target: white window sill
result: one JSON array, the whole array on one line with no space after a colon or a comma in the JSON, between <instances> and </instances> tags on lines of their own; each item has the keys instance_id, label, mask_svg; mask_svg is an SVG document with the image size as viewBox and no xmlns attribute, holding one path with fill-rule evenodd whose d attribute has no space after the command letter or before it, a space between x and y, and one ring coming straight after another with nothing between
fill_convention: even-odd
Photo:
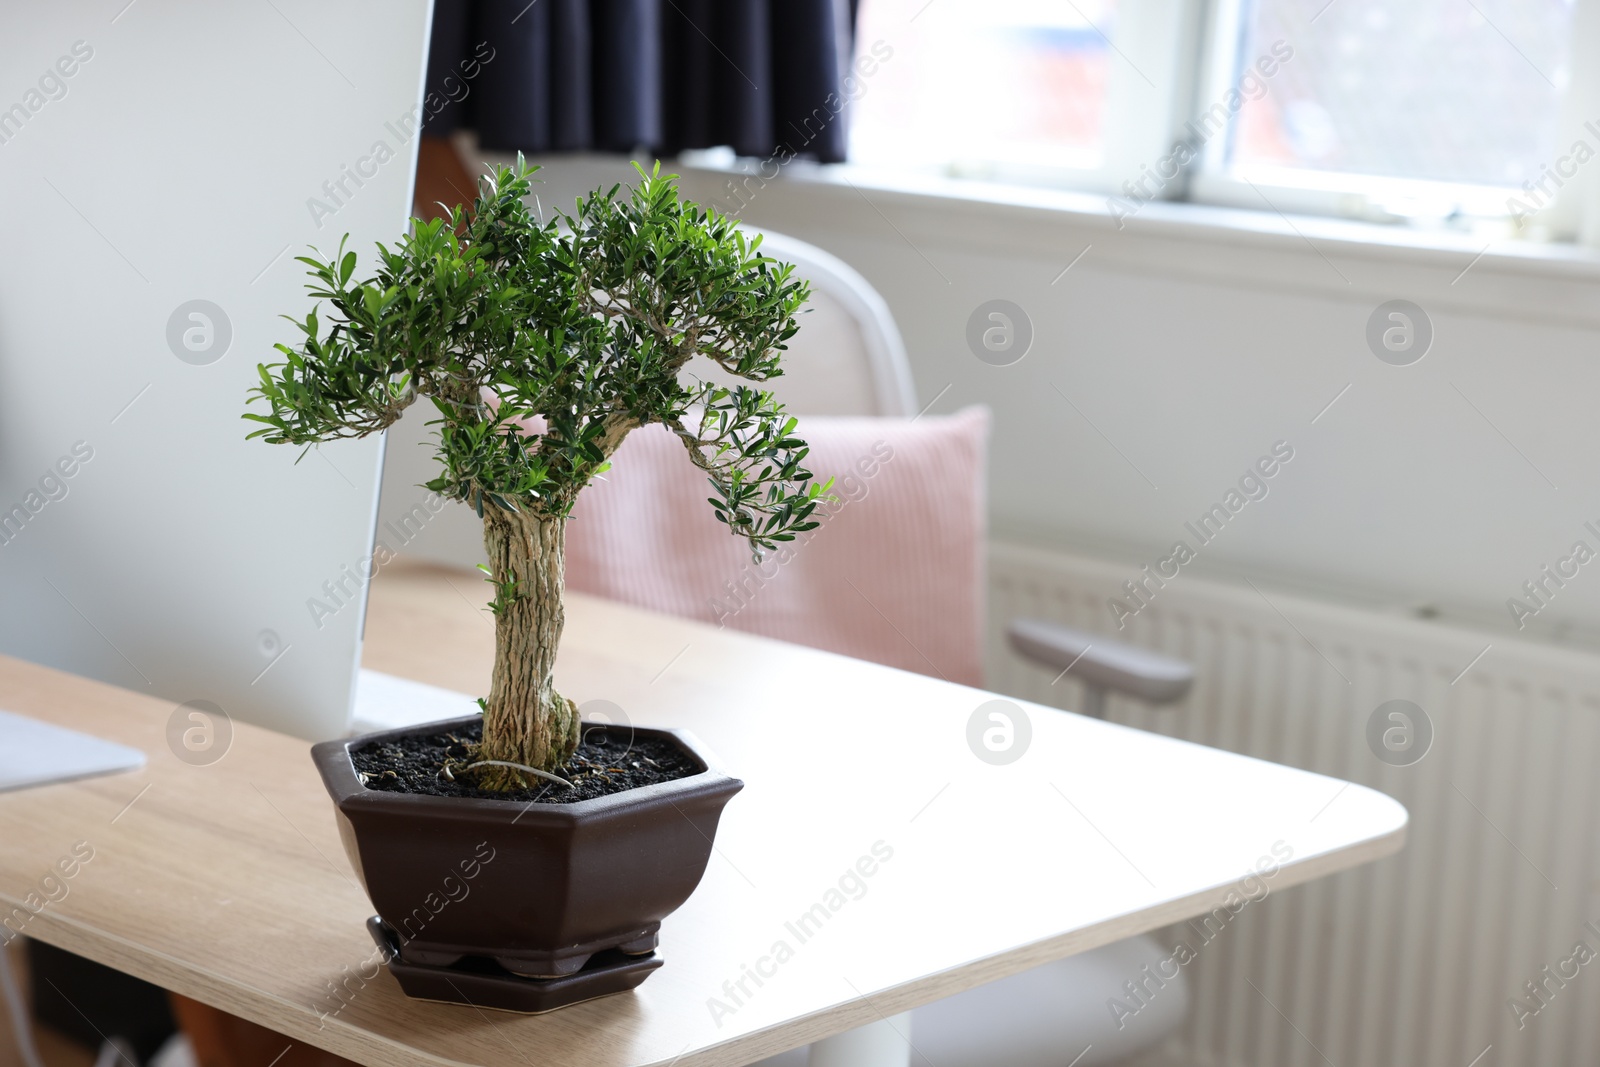
<instances>
[{"instance_id":1,"label":"white window sill","mask_svg":"<svg viewBox=\"0 0 1600 1067\"><path fill-rule=\"evenodd\" d=\"M1479 236L1462 232L1179 202L1149 202L1119 226L1104 195L874 169L850 164L821 166L796 160L766 182L800 194L863 196L877 209L899 208L914 213L936 214L949 227L965 229L964 220L990 226L1009 215L1025 225L1055 222L1112 236L1316 252L1320 255L1452 269L1452 276L1468 267L1480 275L1511 274L1578 281L1600 281L1600 251L1565 242ZM760 181L754 164L706 165L697 161L679 167L711 179Z\"/></svg>"}]
</instances>

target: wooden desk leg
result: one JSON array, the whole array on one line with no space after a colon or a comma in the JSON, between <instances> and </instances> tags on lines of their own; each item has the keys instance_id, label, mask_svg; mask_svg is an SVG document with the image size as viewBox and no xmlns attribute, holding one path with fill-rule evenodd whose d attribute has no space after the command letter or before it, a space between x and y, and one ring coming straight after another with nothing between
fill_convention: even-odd
<instances>
[{"instance_id":1,"label":"wooden desk leg","mask_svg":"<svg viewBox=\"0 0 1600 1067\"><path fill-rule=\"evenodd\" d=\"M911 1059L910 1039L912 1018L908 1012L814 1043L810 1046L809 1067L909 1067Z\"/></svg>"}]
</instances>

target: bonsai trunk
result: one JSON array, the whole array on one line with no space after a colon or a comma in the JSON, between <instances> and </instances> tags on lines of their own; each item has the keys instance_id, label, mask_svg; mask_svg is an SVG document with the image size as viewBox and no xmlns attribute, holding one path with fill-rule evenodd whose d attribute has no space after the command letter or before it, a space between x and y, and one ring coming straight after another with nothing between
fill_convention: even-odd
<instances>
[{"instance_id":1,"label":"bonsai trunk","mask_svg":"<svg viewBox=\"0 0 1600 1067\"><path fill-rule=\"evenodd\" d=\"M564 519L510 511L485 503L483 515L486 547L497 592L496 649L491 687L484 716L481 758L518 763L551 773L564 765L580 741L577 705L554 690L552 674L564 621ZM534 784L534 777L511 768L489 767L480 775L479 782L489 788L506 789Z\"/></svg>"}]
</instances>

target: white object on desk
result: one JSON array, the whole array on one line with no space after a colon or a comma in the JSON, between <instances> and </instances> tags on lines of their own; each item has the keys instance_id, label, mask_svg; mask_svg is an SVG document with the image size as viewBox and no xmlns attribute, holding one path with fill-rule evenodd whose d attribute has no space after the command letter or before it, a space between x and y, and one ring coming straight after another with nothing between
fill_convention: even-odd
<instances>
[{"instance_id":1,"label":"white object on desk","mask_svg":"<svg viewBox=\"0 0 1600 1067\"><path fill-rule=\"evenodd\" d=\"M70 780L141 768L145 763L145 754L137 749L5 711L0 711L0 791Z\"/></svg>"},{"instance_id":2,"label":"white object on desk","mask_svg":"<svg viewBox=\"0 0 1600 1067\"><path fill-rule=\"evenodd\" d=\"M363 668L358 673L351 732L358 734L437 721L477 712L479 708L474 697L463 693Z\"/></svg>"}]
</instances>

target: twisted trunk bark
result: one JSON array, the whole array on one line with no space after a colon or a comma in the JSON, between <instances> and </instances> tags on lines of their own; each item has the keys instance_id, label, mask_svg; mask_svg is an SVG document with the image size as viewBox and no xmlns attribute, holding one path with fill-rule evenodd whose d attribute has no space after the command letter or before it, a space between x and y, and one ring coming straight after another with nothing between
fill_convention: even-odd
<instances>
[{"instance_id":1,"label":"twisted trunk bark","mask_svg":"<svg viewBox=\"0 0 1600 1067\"><path fill-rule=\"evenodd\" d=\"M579 744L579 723L576 705L553 689L552 674L564 621L564 520L510 511L484 504L485 543L500 605L496 615L496 651L491 686L484 717L481 758L513 762L552 772L563 766ZM532 784L534 778L510 768L489 767L479 777L488 788L507 789Z\"/></svg>"}]
</instances>

